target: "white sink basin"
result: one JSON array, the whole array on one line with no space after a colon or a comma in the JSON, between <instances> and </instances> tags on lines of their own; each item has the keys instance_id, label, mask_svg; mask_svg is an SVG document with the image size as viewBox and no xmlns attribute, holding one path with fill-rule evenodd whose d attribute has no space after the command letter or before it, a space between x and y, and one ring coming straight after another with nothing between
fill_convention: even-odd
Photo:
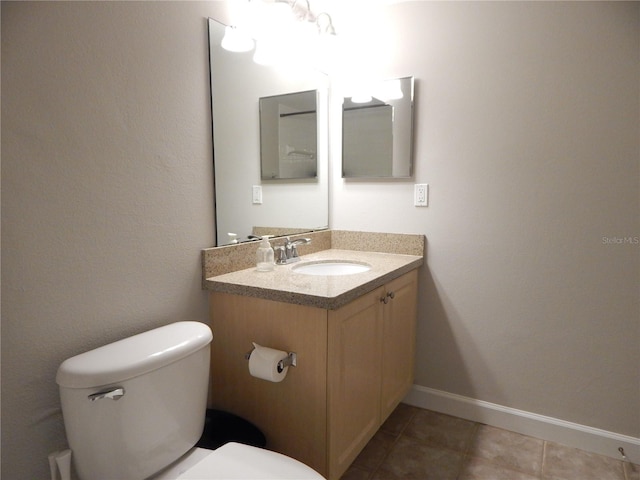
<instances>
[{"instance_id":1,"label":"white sink basin","mask_svg":"<svg viewBox=\"0 0 640 480\"><path fill-rule=\"evenodd\" d=\"M318 261L316 262L309 262L296 265L292 267L292 271L300 274L322 276L329 276L348 275L366 272L371 269L371 265L348 261Z\"/></svg>"}]
</instances>

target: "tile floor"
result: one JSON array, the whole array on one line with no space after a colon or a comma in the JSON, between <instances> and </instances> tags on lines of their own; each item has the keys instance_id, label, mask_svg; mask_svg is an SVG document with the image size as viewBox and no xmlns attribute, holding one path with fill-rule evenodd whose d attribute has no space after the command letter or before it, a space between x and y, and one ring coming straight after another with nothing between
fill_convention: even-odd
<instances>
[{"instance_id":1,"label":"tile floor","mask_svg":"<svg viewBox=\"0 0 640 480\"><path fill-rule=\"evenodd\" d=\"M401 403L340 480L392 480L397 479L438 480L640 480L640 466L612 458L598 455L466 420L406 405Z\"/></svg>"}]
</instances>

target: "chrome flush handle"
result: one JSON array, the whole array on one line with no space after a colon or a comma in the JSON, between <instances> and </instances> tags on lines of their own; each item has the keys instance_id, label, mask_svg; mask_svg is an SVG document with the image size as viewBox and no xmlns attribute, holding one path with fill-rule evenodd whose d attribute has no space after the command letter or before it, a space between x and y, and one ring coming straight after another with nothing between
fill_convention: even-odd
<instances>
[{"instance_id":1,"label":"chrome flush handle","mask_svg":"<svg viewBox=\"0 0 640 480\"><path fill-rule=\"evenodd\" d=\"M90 395L87 398L93 402L93 401L105 399L110 399L116 401L123 397L125 394L124 388L120 387L116 387L116 388L108 390L101 391Z\"/></svg>"}]
</instances>

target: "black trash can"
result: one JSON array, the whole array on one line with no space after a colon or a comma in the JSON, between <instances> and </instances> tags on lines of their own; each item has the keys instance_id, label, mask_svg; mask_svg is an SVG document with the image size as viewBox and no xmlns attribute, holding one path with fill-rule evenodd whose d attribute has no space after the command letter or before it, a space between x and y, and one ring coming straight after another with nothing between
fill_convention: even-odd
<instances>
[{"instance_id":1,"label":"black trash can","mask_svg":"<svg viewBox=\"0 0 640 480\"><path fill-rule=\"evenodd\" d=\"M208 449L216 449L225 444L231 442L235 442L262 448L266 447L266 439L263 433L256 427L245 419L230 413L218 410L211 409L207 409L204 430L202 435L196 446Z\"/></svg>"}]
</instances>

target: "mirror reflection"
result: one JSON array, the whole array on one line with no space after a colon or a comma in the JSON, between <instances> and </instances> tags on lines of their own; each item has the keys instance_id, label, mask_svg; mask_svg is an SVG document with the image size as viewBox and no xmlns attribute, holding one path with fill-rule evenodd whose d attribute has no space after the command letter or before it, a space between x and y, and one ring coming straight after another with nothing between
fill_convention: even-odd
<instances>
[{"instance_id":1,"label":"mirror reflection","mask_svg":"<svg viewBox=\"0 0 640 480\"><path fill-rule=\"evenodd\" d=\"M373 87L371 94L358 94L344 99L342 112L343 130L343 152L342 173L344 178L406 178L412 176L413 110L414 77L406 77L381 82Z\"/></svg>"},{"instance_id":2,"label":"mirror reflection","mask_svg":"<svg viewBox=\"0 0 640 480\"><path fill-rule=\"evenodd\" d=\"M261 155L261 175L263 180L278 179L313 178L317 176L317 114L316 91L301 92L260 98L260 133Z\"/></svg>"},{"instance_id":3,"label":"mirror reflection","mask_svg":"<svg viewBox=\"0 0 640 480\"><path fill-rule=\"evenodd\" d=\"M278 236L328 228L328 121L327 76L315 70L285 70L257 64L253 61L251 52L231 52L220 47L226 26L213 19L209 19L210 68L211 76L213 139L216 246L249 240L256 236L268 234ZM280 178L263 180L260 163L260 99L307 91L316 91L316 174L305 178ZM297 150L305 150L312 147L288 143Z\"/></svg>"}]
</instances>

